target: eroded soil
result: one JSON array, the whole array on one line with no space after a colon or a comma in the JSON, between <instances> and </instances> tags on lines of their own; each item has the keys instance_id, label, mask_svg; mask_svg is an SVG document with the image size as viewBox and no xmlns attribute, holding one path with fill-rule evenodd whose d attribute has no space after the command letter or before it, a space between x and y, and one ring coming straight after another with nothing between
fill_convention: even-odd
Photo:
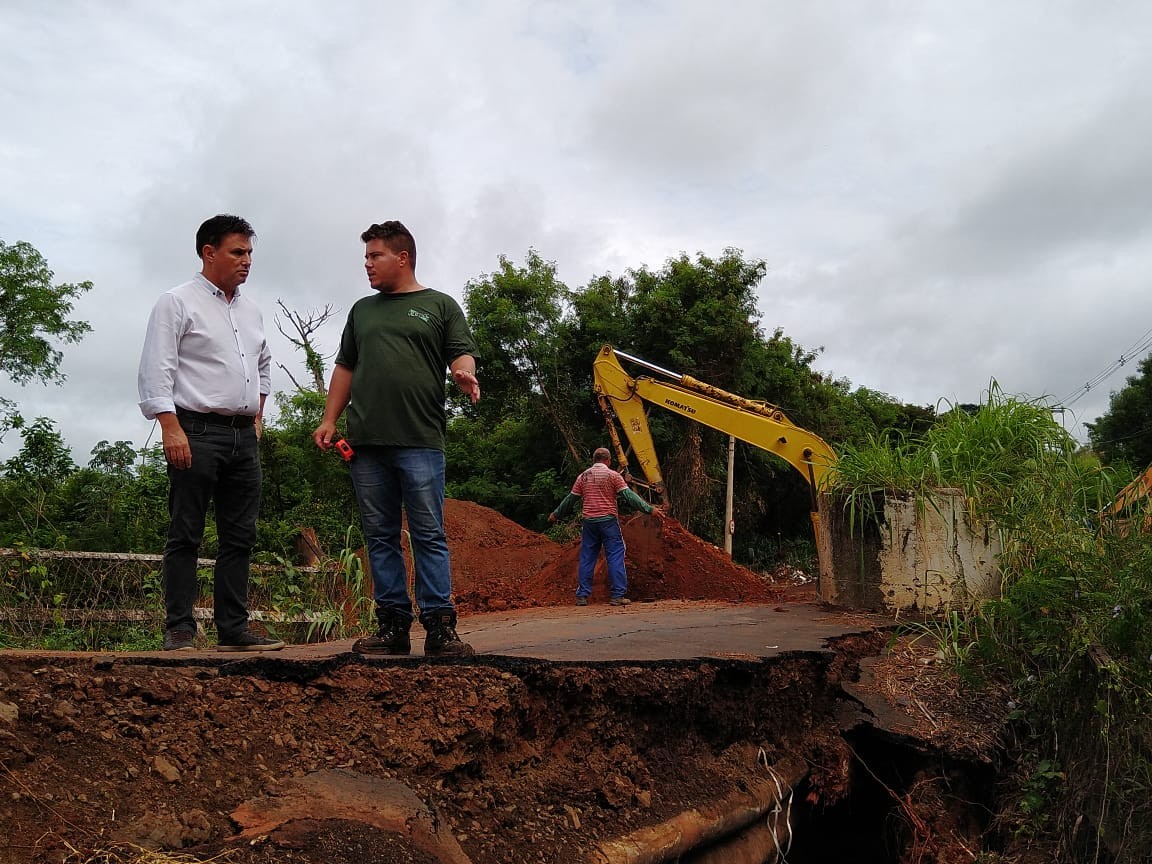
<instances>
[{"instance_id":1,"label":"eroded soil","mask_svg":"<svg viewBox=\"0 0 1152 864\"><path fill-rule=\"evenodd\" d=\"M0 663L0 861L129 861L136 848L162 849L238 862L565 862L591 860L598 844L727 796L766 775L764 766L795 758L808 767L796 794L794 864L824 860L804 851L802 832L824 838L808 847L830 849L828 824L865 787L892 857L857 860L939 862L974 860L989 820L982 803L987 797L963 766L990 763L1005 719L994 698L951 685L925 646L903 642L886 652L889 632L847 638L827 650L764 659L562 665L495 657L455 661L367 659L348 654L310 663L267 656L249 659L5 655ZM575 586L574 546L559 546L475 505L450 502L448 523L461 612L569 603ZM636 516L625 525L634 597L770 602L795 588L741 568L673 523Z\"/></svg>"}]
</instances>

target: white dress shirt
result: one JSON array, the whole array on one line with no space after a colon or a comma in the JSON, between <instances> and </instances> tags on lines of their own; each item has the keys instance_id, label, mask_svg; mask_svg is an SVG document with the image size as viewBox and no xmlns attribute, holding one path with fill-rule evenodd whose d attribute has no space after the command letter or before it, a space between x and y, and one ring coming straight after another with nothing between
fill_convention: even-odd
<instances>
[{"instance_id":1,"label":"white dress shirt","mask_svg":"<svg viewBox=\"0 0 1152 864\"><path fill-rule=\"evenodd\" d=\"M138 374L139 407L146 418L153 419L158 413L173 412L178 407L194 411L234 415L256 415L260 410L260 397L269 394L271 355L264 334L262 315L254 302L242 296L238 287L230 304L223 292L201 274L161 295L150 316Z\"/></svg>"}]
</instances>

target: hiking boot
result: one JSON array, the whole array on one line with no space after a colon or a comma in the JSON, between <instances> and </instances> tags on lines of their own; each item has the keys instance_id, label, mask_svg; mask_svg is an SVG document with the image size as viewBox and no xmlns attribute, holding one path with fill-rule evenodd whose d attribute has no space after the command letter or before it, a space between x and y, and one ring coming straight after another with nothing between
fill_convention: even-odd
<instances>
[{"instance_id":1,"label":"hiking boot","mask_svg":"<svg viewBox=\"0 0 1152 864\"><path fill-rule=\"evenodd\" d=\"M576 606L588 606L588 597L578 596L576 599Z\"/></svg>"},{"instance_id":2,"label":"hiking boot","mask_svg":"<svg viewBox=\"0 0 1152 864\"><path fill-rule=\"evenodd\" d=\"M412 619L398 612L388 609L377 609L378 631L373 635L359 639L352 645L352 650L357 653L373 655L407 655L411 652L410 630Z\"/></svg>"},{"instance_id":3,"label":"hiking boot","mask_svg":"<svg viewBox=\"0 0 1152 864\"><path fill-rule=\"evenodd\" d=\"M224 652L258 652L279 650L285 648L285 642L262 636L246 630L234 636L220 639L217 646L217 651Z\"/></svg>"},{"instance_id":4,"label":"hiking boot","mask_svg":"<svg viewBox=\"0 0 1152 864\"><path fill-rule=\"evenodd\" d=\"M164 633L163 640L163 651L194 650L196 645L194 645L195 633L192 631L182 629L178 630L169 630Z\"/></svg>"},{"instance_id":5,"label":"hiking boot","mask_svg":"<svg viewBox=\"0 0 1152 864\"><path fill-rule=\"evenodd\" d=\"M440 612L420 617L427 633L424 647L425 656L452 656L458 657L474 655L472 645L462 642L456 632L457 617L455 612Z\"/></svg>"},{"instance_id":6,"label":"hiking boot","mask_svg":"<svg viewBox=\"0 0 1152 864\"><path fill-rule=\"evenodd\" d=\"M631 604L631 600L626 597L614 597L610 599L609 604L613 606L627 606Z\"/></svg>"}]
</instances>

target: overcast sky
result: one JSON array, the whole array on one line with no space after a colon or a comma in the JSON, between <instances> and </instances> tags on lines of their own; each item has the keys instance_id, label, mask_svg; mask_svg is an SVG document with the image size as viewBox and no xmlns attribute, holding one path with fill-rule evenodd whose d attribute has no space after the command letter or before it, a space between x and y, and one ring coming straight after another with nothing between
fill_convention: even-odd
<instances>
[{"instance_id":1,"label":"overcast sky","mask_svg":"<svg viewBox=\"0 0 1152 864\"><path fill-rule=\"evenodd\" d=\"M26 415L54 417L80 465L100 439L145 443L153 429L136 407L136 370L147 317L158 295L196 273L195 229L217 211L244 215L259 233L248 293L262 306L275 357L301 378L302 363L273 325L277 299L300 311L331 304L340 312L320 336L333 349L347 308L367 291L359 233L371 222L400 218L418 239L421 282L461 298L464 284L535 248L571 287L642 265L658 270L670 257L735 247L769 266L759 292L763 326L823 352L817 368L911 403L977 402L994 378L1006 392L1061 401L1115 362L1152 330L1152 6L1143 2L723 2L527 2L201 2L0 0L0 240L30 242L46 257L59 282L94 282L74 313L94 328L81 344L65 347L64 386L0 384ZM1072 431L1101 414L1134 363L1079 397L1065 421ZM6 435L0 459L20 448L19 433ZM275 389L290 389L289 377L275 369Z\"/></svg>"}]
</instances>

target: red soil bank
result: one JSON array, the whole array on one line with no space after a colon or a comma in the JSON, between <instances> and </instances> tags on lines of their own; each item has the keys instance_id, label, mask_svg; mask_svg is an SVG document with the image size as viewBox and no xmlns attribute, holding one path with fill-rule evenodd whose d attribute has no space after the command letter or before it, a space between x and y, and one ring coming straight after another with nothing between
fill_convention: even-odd
<instances>
[{"instance_id":1,"label":"red soil bank","mask_svg":"<svg viewBox=\"0 0 1152 864\"><path fill-rule=\"evenodd\" d=\"M474 612L533 606L564 605L574 602L580 541L562 545L522 527L494 511L471 502L446 500L446 527L452 558L454 592L460 612ZM722 550L697 538L672 519L661 520L654 516L634 515L621 519L627 549L626 564L630 583L629 596L634 600L691 599L767 602L779 597L782 591L766 577L732 562ZM592 602L606 602L608 595L606 571L602 555L595 571Z\"/></svg>"}]
</instances>

